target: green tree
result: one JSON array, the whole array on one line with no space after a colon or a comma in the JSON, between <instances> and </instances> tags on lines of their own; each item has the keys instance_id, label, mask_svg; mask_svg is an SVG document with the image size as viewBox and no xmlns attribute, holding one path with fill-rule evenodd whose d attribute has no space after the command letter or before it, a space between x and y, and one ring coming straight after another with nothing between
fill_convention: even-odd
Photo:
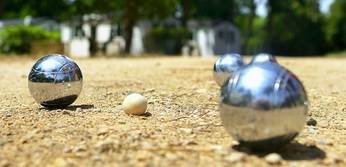
<instances>
[{"instance_id":1,"label":"green tree","mask_svg":"<svg viewBox=\"0 0 346 167\"><path fill-rule=\"evenodd\" d=\"M190 8L190 16L195 18L202 19L206 19L221 20L233 22L238 12L238 8L237 5L236 0L189 0L191 5Z\"/></svg>"},{"instance_id":2,"label":"green tree","mask_svg":"<svg viewBox=\"0 0 346 167\"><path fill-rule=\"evenodd\" d=\"M323 24L324 24L322 16L319 10L319 0L268 0L267 7L268 5L268 13L266 25L266 50L270 52L275 54L294 55L309 55L322 54L325 50L325 37L323 29Z\"/></svg>"},{"instance_id":3,"label":"green tree","mask_svg":"<svg viewBox=\"0 0 346 167\"><path fill-rule=\"evenodd\" d=\"M0 12L2 6L2 15L0 15L1 18L22 18L29 15L35 17L40 17L42 16L49 17L57 19L58 17L64 13L65 13L68 8L68 5L65 0L53 0L55 1L47 0L1 0L0 5Z\"/></svg>"},{"instance_id":4,"label":"green tree","mask_svg":"<svg viewBox=\"0 0 346 167\"><path fill-rule=\"evenodd\" d=\"M330 9L330 15L328 18L326 28L327 26L327 39L332 49L336 51L340 51L346 49L346 0L335 0Z\"/></svg>"},{"instance_id":5,"label":"green tree","mask_svg":"<svg viewBox=\"0 0 346 167\"><path fill-rule=\"evenodd\" d=\"M152 20L160 20L165 18L173 14L176 9L178 2L178 0L144 0L146 1L140 0L125 0L124 4L123 2L124 8L124 13L123 17L125 34L124 34L127 45L126 44L126 49L127 53L130 49L130 46L132 38L132 34L133 28L138 20L140 19L144 19L149 18Z\"/></svg>"},{"instance_id":6,"label":"green tree","mask_svg":"<svg viewBox=\"0 0 346 167\"><path fill-rule=\"evenodd\" d=\"M258 20L256 25L255 26L255 21L259 19L261 19L256 14L256 8L257 6L255 0L237 0L236 2L239 9L239 13L236 17L234 24L240 28L241 29L242 37L243 37L242 46L243 53L248 54L253 54L255 51L255 47L260 47L258 46L253 46L256 45L260 45L253 42L250 42L254 40L253 38L256 38L259 34L255 33L263 28L258 24L259 22Z\"/></svg>"}]
</instances>

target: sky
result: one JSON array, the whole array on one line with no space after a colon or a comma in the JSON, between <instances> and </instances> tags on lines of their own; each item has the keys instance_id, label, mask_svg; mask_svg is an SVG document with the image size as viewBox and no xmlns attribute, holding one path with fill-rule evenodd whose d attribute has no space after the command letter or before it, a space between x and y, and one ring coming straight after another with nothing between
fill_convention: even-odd
<instances>
[{"instance_id":1,"label":"sky","mask_svg":"<svg viewBox=\"0 0 346 167\"><path fill-rule=\"evenodd\" d=\"M267 14L266 6L265 5L267 0L256 0L257 6L256 13L261 16L266 16ZM320 0L320 10L324 13L328 13L329 11L329 9L330 5L335 1L333 0Z\"/></svg>"}]
</instances>

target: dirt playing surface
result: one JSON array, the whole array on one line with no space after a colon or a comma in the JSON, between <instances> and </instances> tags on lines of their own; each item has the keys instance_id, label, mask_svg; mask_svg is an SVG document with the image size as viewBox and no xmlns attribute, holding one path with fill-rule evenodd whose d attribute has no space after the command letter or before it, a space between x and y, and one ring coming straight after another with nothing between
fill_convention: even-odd
<instances>
[{"instance_id":1,"label":"dirt playing surface","mask_svg":"<svg viewBox=\"0 0 346 167\"><path fill-rule=\"evenodd\" d=\"M29 93L27 86L27 76L35 60L27 58L7 58L1 57L0 65L0 166L227 166L231 165L240 166L265 166L269 165L292 166L346 166L346 58L278 58L279 62L297 75L304 84L310 101L308 114L318 122L316 126L307 126L294 141L275 154L241 152L233 147L238 144L226 133L221 124L218 112L218 104L219 88L213 79L211 70L215 59L209 59L169 57L117 59L100 58L76 60L83 73L84 81L82 93L73 105L63 110L47 110L36 103ZM121 102L130 92L137 92L143 94L148 100L148 113L144 116L128 116L121 110Z\"/></svg>"}]
</instances>

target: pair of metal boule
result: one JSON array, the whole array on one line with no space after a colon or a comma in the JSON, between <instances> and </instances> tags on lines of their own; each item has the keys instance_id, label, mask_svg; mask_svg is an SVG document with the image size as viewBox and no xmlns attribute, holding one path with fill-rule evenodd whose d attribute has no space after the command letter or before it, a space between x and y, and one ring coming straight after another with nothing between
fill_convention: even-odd
<instances>
[{"instance_id":1,"label":"pair of metal boule","mask_svg":"<svg viewBox=\"0 0 346 167\"><path fill-rule=\"evenodd\" d=\"M268 150L274 150L288 143L301 131L304 126L308 103L306 93L302 84L296 76L288 70L280 65L272 55L268 54L260 54L253 57L252 61L248 64L244 65L242 57L237 54L229 54L219 58L214 65L214 74L216 82L221 85L220 112L220 117L225 128L234 139L238 140L241 145L249 147L253 149ZM224 75L228 72L228 76ZM222 73L222 75L217 74Z\"/></svg>"},{"instance_id":2,"label":"pair of metal boule","mask_svg":"<svg viewBox=\"0 0 346 167\"><path fill-rule=\"evenodd\" d=\"M245 65L243 58L241 55L234 53L230 53L232 54L226 54L219 57L216 61L213 67L214 77L214 78L216 82L219 86L222 86L225 82L234 72ZM269 54L263 53L262 53L253 57L253 58L250 63L250 64L254 63L258 63L269 62L277 63L275 57Z\"/></svg>"}]
</instances>

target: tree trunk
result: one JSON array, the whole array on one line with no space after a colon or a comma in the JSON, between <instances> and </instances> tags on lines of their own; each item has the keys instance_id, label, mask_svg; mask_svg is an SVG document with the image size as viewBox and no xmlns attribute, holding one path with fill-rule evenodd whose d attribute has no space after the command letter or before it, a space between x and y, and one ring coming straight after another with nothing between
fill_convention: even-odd
<instances>
[{"instance_id":1,"label":"tree trunk","mask_svg":"<svg viewBox=\"0 0 346 167\"><path fill-rule=\"evenodd\" d=\"M4 0L0 0L0 18L2 18L4 13L4 7L5 3Z\"/></svg>"},{"instance_id":2,"label":"tree trunk","mask_svg":"<svg viewBox=\"0 0 346 167\"><path fill-rule=\"evenodd\" d=\"M137 0L126 0L125 3L125 13L124 17L125 27L125 36L126 46L125 50L128 54L130 51L132 41L132 37L133 29L137 21L138 17L138 4Z\"/></svg>"},{"instance_id":3,"label":"tree trunk","mask_svg":"<svg viewBox=\"0 0 346 167\"><path fill-rule=\"evenodd\" d=\"M90 52L93 57L97 52L98 49L96 39L96 32L97 24L91 24L90 27L90 36L89 40L90 44Z\"/></svg>"},{"instance_id":4,"label":"tree trunk","mask_svg":"<svg viewBox=\"0 0 346 167\"><path fill-rule=\"evenodd\" d=\"M245 52L248 52L249 50L248 46L249 40L252 37L253 33L253 23L256 16L256 12L255 14L256 8L256 4L254 0L251 0L250 5L249 3L250 12L248 17L248 21L247 23L245 39L244 44L244 48ZM247 53L245 54L249 54L249 53ZM250 55L251 54L253 53L250 53Z\"/></svg>"},{"instance_id":5,"label":"tree trunk","mask_svg":"<svg viewBox=\"0 0 346 167\"><path fill-rule=\"evenodd\" d=\"M182 20L182 24L185 28L187 25L187 23L189 19L190 15L190 0L182 0L183 14Z\"/></svg>"},{"instance_id":6,"label":"tree trunk","mask_svg":"<svg viewBox=\"0 0 346 167\"><path fill-rule=\"evenodd\" d=\"M273 11L275 6L275 1L277 0L268 0L267 3L267 8L268 12L266 20L265 31L265 38L264 51L267 52L271 52L272 35L273 23L273 13L276 11Z\"/></svg>"}]
</instances>

